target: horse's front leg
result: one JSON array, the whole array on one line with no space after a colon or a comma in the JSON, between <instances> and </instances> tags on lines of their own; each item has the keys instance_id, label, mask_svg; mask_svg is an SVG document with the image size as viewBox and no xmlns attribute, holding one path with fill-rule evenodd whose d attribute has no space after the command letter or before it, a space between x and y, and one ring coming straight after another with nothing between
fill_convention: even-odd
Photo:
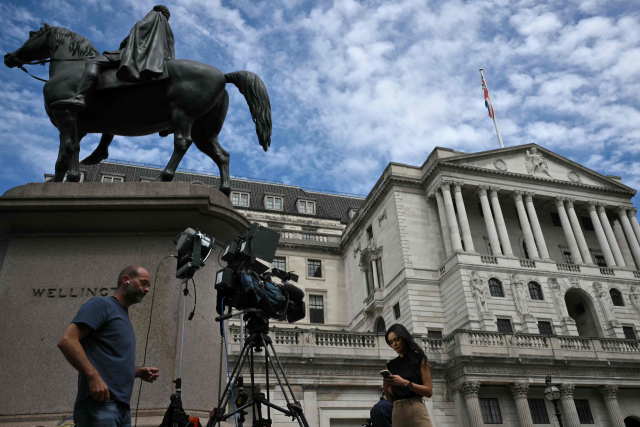
<instances>
[{"instance_id":1,"label":"horse's front leg","mask_svg":"<svg viewBox=\"0 0 640 427\"><path fill-rule=\"evenodd\" d=\"M77 129L77 113L69 111L56 111L54 112L60 133L60 141L61 153L59 153L59 163L60 161L60 154L66 158L67 171L67 182L80 182L79 162L80 140ZM62 162L59 169L57 162L56 169L56 179L62 171Z\"/></svg>"},{"instance_id":2,"label":"horse's front leg","mask_svg":"<svg viewBox=\"0 0 640 427\"><path fill-rule=\"evenodd\" d=\"M159 180L168 182L173 180L175 173L182 159L193 142L191 135L191 131L194 119L184 112L179 110L174 110L172 113L172 127L174 130L174 150L170 160L165 169L160 175Z\"/></svg>"},{"instance_id":3,"label":"horse's front leg","mask_svg":"<svg viewBox=\"0 0 640 427\"><path fill-rule=\"evenodd\" d=\"M67 158L64 151L64 146L62 142L60 142L58 157L55 164L55 173L54 177L52 181L55 182L61 182L63 181L68 168Z\"/></svg>"}]
</instances>

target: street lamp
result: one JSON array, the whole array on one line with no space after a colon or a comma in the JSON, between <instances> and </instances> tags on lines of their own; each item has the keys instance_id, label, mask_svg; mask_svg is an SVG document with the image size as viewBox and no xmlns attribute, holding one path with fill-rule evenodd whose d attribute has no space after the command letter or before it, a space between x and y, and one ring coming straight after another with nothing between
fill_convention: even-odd
<instances>
[{"instance_id":1,"label":"street lamp","mask_svg":"<svg viewBox=\"0 0 640 427\"><path fill-rule=\"evenodd\" d=\"M547 386L544 391L544 395L545 399L553 403L555 410L555 414L559 423L559 427L563 427L561 419L561 414L559 409L557 403L561 396L560 390L555 386L551 385L551 375L549 374L546 378L546 382Z\"/></svg>"}]
</instances>

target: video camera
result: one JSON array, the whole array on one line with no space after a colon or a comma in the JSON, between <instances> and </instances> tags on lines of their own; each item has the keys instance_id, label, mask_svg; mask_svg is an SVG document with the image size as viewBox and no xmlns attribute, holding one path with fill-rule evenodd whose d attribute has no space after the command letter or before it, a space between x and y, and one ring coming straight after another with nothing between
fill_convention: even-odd
<instances>
[{"instance_id":1,"label":"video camera","mask_svg":"<svg viewBox=\"0 0 640 427\"><path fill-rule=\"evenodd\" d=\"M215 288L217 292L217 300L216 309L219 315L224 315L222 304L224 299L224 306L235 308L239 310L254 309L260 309L267 317L279 320L286 320L291 324L305 317L306 307L304 301L304 292L288 281L297 282L298 276L292 273L279 270L274 268L269 271L269 265L273 260L280 237L279 233L261 226L257 222L253 224L230 243L224 250L221 256L222 260L227 261L227 266L216 273ZM274 276L282 280L281 284L274 283L272 279Z\"/></svg>"}]
</instances>

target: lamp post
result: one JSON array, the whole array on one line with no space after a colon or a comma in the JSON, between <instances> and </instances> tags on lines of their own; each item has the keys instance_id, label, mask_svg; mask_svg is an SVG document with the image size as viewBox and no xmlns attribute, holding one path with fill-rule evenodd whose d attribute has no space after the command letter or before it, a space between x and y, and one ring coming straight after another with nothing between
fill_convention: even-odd
<instances>
[{"instance_id":1,"label":"lamp post","mask_svg":"<svg viewBox=\"0 0 640 427\"><path fill-rule=\"evenodd\" d=\"M560 400L561 394L560 390L555 386L551 385L551 375L549 374L546 378L546 382L547 386L544 391L544 395L545 399L553 403L555 410L555 414L559 423L559 427L563 427L560 410L559 410L557 402Z\"/></svg>"}]
</instances>

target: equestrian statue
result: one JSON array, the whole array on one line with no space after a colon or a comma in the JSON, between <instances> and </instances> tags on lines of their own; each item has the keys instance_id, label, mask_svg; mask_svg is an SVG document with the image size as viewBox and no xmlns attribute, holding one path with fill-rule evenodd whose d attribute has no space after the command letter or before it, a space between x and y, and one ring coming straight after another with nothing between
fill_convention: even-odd
<instances>
[{"instance_id":1,"label":"equestrian statue","mask_svg":"<svg viewBox=\"0 0 640 427\"><path fill-rule=\"evenodd\" d=\"M4 62L10 68L18 67L26 72L25 65L50 63L49 78L43 89L46 111L52 123L60 131L60 144L53 182L80 180L79 162L80 140L89 133L102 133L100 143L91 155L83 160L83 164L95 164L108 158L108 148L115 135L128 136L140 136L158 133L162 136L174 134L174 151L159 180L172 181L179 164L192 143L216 163L220 172L220 191L230 196L229 153L222 148L218 140L228 109L229 97L225 87L227 82L234 84L245 97L255 124L259 143L266 153L271 143L271 107L266 87L258 76L245 70L224 74L213 66L190 60L175 59L173 31L169 25L170 12L165 6L157 5L141 21L137 22L118 50L99 53L88 39L70 30L45 24L37 31L30 31L28 40L17 50L5 55Z\"/></svg>"}]
</instances>

